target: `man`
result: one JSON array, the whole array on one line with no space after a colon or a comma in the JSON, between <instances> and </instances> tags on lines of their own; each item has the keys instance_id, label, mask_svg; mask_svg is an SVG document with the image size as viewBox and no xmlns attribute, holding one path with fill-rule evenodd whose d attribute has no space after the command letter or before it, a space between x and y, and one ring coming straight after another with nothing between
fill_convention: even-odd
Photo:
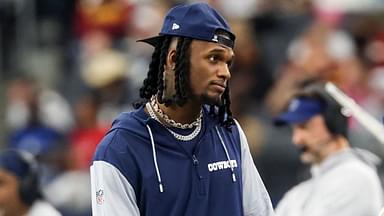
<instances>
[{"instance_id":1,"label":"man","mask_svg":"<svg viewBox=\"0 0 384 216\"><path fill-rule=\"evenodd\" d=\"M58 216L62 215L48 203L42 200L41 192L39 188L37 168L37 164L30 153L17 150L6 150L0 153L0 216Z\"/></svg>"},{"instance_id":2,"label":"man","mask_svg":"<svg viewBox=\"0 0 384 216\"><path fill-rule=\"evenodd\" d=\"M234 57L233 49L235 37L224 18L206 3L180 5L173 8L167 13L159 36L142 40L155 47L148 73L139 94L145 102L137 104L135 111L121 114L114 122L111 129L99 145L96 151L91 169L93 215L168 216L238 216L242 215L253 216L268 216L274 214L268 194L252 160L244 133L231 115L228 82L230 75L229 69Z\"/></svg>"},{"instance_id":3,"label":"man","mask_svg":"<svg viewBox=\"0 0 384 216\"><path fill-rule=\"evenodd\" d=\"M301 161L311 165L312 177L289 190L277 206L276 215L293 216L361 216L377 216L383 201L381 184L372 160L373 155L363 151L351 148L347 138L347 117L342 114L341 106L325 92L323 84L310 84L293 97L289 104L287 111L276 118L274 122L278 125L290 124L293 130L292 141L301 152Z\"/></svg>"}]
</instances>

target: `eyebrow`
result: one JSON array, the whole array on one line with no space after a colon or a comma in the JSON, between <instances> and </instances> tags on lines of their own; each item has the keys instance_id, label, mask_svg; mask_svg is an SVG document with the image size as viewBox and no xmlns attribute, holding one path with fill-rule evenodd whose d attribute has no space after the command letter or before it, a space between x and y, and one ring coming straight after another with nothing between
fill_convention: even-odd
<instances>
[{"instance_id":1,"label":"eyebrow","mask_svg":"<svg viewBox=\"0 0 384 216\"><path fill-rule=\"evenodd\" d=\"M219 53L217 54L222 54L226 52L226 49L224 48L215 48L211 50L207 53L211 54L214 53L212 54ZM232 60L235 56L236 55L232 52L229 52L233 55L230 55L230 56Z\"/></svg>"}]
</instances>

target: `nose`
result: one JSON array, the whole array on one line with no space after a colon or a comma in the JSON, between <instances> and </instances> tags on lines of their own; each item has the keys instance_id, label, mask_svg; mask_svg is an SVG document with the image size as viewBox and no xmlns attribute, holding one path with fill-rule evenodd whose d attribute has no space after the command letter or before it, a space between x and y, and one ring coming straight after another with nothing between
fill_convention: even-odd
<instances>
[{"instance_id":1,"label":"nose","mask_svg":"<svg viewBox=\"0 0 384 216\"><path fill-rule=\"evenodd\" d=\"M229 70L229 65L223 62L222 66L219 68L218 72L218 76L224 79L225 80L229 80L231 77L230 68Z\"/></svg>"},{"instance_id":2,"label":"nose","mask_svg":"<svg viewBox=\"0 0 384 216\"><path fill-rule=\"evenodd\" d=\"M294 126L293 129L292 134L292 138L291 140L293 144L297 146L301 144L303 139L303 134L301 130L300 129L300 128Z\"/></svg>"}]
</instances>

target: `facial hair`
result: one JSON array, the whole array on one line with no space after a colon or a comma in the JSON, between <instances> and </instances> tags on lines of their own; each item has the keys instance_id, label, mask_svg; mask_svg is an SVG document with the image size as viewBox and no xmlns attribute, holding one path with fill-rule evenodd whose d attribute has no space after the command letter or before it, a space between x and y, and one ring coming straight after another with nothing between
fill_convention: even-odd
<instances>
[{"instance_id":1,"label":"facial hair","mask_svg":"<svg viewBox=\"0 0 384 216\"><path fill-rule=\"evenodd\" d=\"M221 106L222 104L221 96L219 97L211 97L206 94L203 94L201 97L204 104L212 105Z\"/></svg>"},{"instance_id":2,"label":"facial hair","mask_svg":"<svg viewBox=\"0 0 384 216\"><path fill-rule=\"evenodd\" d=\"M319 151L311 152L310 153L310 149L306 146L304 145L299 147L299 151L300 151L301 155L300 157L302 162L308 164L312 163L317 163L321 162L321 156ZM316 147L318 150L325 147L327 145L333 140L333 137L329 137L316 142Z\"/></svg>"}]
</instances>

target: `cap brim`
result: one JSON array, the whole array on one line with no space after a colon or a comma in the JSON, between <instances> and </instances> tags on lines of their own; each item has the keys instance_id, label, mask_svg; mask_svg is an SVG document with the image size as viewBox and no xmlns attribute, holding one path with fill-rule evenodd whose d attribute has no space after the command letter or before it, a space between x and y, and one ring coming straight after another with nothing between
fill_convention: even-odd
<instances>
[{"instance_id":1,"label":"cap brim","mask_svg":"<svg viewBox=\"0 0 384 216\"><path fill-rule=\"evenodd\" d=\"M288 124L302 123L306 121L315 115L316 114L311 113L303 114L305 113L295 112L286 112L277 117L273 120L274 125L279 126L284 126Z\"/></svg>"},{"instance_id":2,"label":"cap brim","mask_svg":"<svg viewBox=\"0 0 384 216\"><path fill-rule=\"evenodd\" d=\"M138 40L135 42L143 42L151 45L155 47L159 44L160 44L161 40L163 36L161 35L157 36L156 36L148 38Z\"/></svg>"}]
</instances>

